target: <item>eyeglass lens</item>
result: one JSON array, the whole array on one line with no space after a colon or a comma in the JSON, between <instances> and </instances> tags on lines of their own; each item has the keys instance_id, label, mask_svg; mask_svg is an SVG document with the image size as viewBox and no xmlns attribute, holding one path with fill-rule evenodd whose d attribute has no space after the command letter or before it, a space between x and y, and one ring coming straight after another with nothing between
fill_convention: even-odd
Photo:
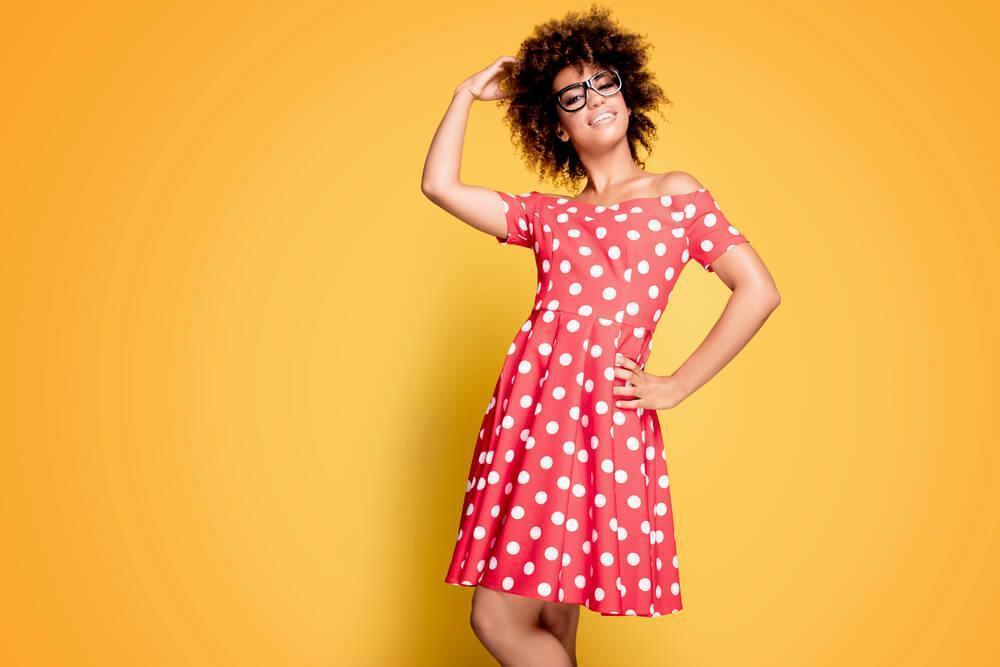
<instances>
[{"instance_id":1,"label":"eyeglass lens","mask_svg":"<svg viewBox=\"0 0 1000 667\"><path fill-rule=\"evenodd\" d=\"M594 87L601 95L608 96L614 94L620 89L621 83L619 78L613 71L604 71L595 76L591 82ZM559 96L560 103L566 110L575 110L583 107L586 103L585 87L581 84L562 92Z\"/></svg>"}]
</instances>

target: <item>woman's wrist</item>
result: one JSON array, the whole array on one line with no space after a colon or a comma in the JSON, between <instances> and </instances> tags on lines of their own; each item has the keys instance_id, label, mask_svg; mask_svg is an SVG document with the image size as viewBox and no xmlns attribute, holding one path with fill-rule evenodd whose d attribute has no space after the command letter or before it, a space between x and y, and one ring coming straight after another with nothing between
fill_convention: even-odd
<instances>
[{"instance_id":1,"label":"woman's wrist","mask_svg":"<svg viewBox=\"0 0 1000 667\"><path fill-rule=\"evenodd\" d=\"M454 91L453 97L457 98L464 97L470 102L476 100L475 96L465 83L461 83Z\"/></svg>"},{"instance_id":2,"label":"woman's wrist","mask_svg":"<svg viewBox=\"0 0 1000 667\"><path fill-rule=\"evenodd\" d=\"M674 374L667 376L674 385L674 391L678 396L679 402L684 400L692 394L694 390L688 383L683 375L677 374Z\"/></svg>"}]
</instances>

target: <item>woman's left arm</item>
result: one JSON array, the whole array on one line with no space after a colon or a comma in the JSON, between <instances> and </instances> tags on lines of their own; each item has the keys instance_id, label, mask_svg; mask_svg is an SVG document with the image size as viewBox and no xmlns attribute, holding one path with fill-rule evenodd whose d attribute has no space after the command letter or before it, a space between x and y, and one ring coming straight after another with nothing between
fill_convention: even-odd
<instances>
[{"instance_id":1,"label":"woman's left arm","mask_svg":"<svg viewBox=\"0 0 1000 667\"><path fill-rule=\"evenodd\" d=\"M746 344L760 328L780 302L780 296L770 273L749 242L731 248L714 259L711 265L714 272L733 291L720 317L702 342L672 375L660 376L647 373L632 359L617 354L615 376L627 380L627 385L613 387L617 407L628 408L644 407L655 409L666 409L674 407L714 377Z\"/></svg>"}]
</instances>

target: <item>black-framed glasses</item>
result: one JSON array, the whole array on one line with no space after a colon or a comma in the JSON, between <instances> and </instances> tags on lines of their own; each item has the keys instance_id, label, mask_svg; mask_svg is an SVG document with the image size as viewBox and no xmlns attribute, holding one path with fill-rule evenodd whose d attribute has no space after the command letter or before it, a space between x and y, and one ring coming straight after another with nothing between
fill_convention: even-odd
<instances>
[{"instance_id":1,"label":"black-framed glasses","mask_svg":"<svg viewBox=\"0 0 1000 667\"><path fill-rule=\"evenodd\" d=\"M563 88L553 95L560 107L567 112L574 112L585 107L587 103L589 89L605 97L611 96L619 92L622 87L622 80L620 74L615 69L606 69L598 72L584 81L572 84Z\"/></svg>"}]
</instances>

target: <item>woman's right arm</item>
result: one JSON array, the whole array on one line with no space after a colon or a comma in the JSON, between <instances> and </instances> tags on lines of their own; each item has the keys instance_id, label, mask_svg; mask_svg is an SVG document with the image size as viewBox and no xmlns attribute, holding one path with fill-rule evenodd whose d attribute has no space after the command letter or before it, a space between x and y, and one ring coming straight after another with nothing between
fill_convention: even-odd
<instances>
[{"instance_id":1,"label":"woman's right arm","mask_svg":"<svg viewBox=\"0 0 1000 667\"><path fill-rule=\"evenodd\" d=\"M497 237L504 237L508 232L505 204L496 191L490 188L463 184L459 178L464 137L471 105L477 99L487 101L500 99L499 77L503 63L517 59L504 55L488 67L470 77L456 88L449 107L435 133L425 161L422 178L422 192L434 203L474 228Z\"/></svg>"}]
</instances>

